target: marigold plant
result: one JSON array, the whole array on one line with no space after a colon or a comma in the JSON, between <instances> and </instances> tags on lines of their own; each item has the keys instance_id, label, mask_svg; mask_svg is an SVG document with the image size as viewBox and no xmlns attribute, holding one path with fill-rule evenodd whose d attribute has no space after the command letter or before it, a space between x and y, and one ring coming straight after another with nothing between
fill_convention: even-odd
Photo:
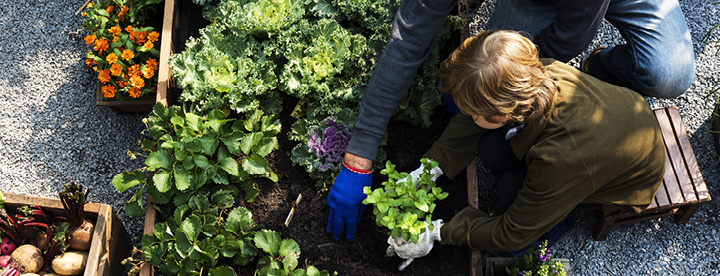
<instances>
[{"instance_id":1,"label":"marigold plant","mask_svg":"<svg viewBox=\"0 0 720 276\"><path fill-rule=\"evenodd\" d=\"M125 99L126 97L137 98L156 92L159 51L159 33L152 27L134 27L133 23L143 23L144 19L138 15L145 15L147 11L140 11L151 9L153 4L161 3L161 0L110 0L102 2L90 3L82 14L84 18L83 28L91 33L84 38L84 42L92 49L86 54L85 64L96 72L100 87L100 91L105 98Z\"/></svg>"}]
</instances>

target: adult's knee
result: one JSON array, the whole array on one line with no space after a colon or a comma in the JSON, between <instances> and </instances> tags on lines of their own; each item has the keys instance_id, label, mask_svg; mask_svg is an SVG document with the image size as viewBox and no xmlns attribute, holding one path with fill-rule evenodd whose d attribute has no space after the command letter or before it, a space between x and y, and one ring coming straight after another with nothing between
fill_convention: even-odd
<instances>
[{"instance_id":1,"label":"adult's knee","mask_svg":"<svg viewBox=\"0 0 720 276\"><path fill-rule=\"evenodd\" d=\"M644 75L639 76L645 87L639 89L641 93L647 96L662 98L674 98L680 96L688 90L695 80L694 57L691 53L684 58L680 57L674 59L655 62L651 62L649 67L644 70L640 70Z\"/></svg>"}]
</instances>

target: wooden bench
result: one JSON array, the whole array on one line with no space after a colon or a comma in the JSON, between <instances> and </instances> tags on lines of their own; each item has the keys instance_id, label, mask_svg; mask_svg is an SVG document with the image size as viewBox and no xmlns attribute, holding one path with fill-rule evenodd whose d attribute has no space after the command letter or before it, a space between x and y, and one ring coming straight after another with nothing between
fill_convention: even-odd
<instances>
[{"instance_id":1,"label":"wooden bench","mask_svg":"<svg viewBox=\"0 0 720 276\"><path fill-rule=\"evenodd\" d=\"M654 199L647 209L640 214L628 213L605 213L602 209L597 211L597 223L593 233L594 239L599 241L605 239L613 227L664 217L673 216L677 224L684 224L692 217L701 204L711 200L708 190L700 171L699 167L677 107L667 107L654 110L660 126L665 143L666 155L666 167L662 185L660 186Z\"/></svg>"}]
</instances>

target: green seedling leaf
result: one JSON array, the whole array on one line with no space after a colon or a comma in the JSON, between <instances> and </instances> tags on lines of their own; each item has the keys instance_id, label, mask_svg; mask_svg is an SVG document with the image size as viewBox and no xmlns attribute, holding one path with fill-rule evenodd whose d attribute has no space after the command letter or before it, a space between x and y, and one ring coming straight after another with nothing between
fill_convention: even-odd
<instances>
[{"instance_id":1,"label":"green seedling leaf","mask_svg":"<svg viewBox=\"0 0 720 276\"><path fill-rule=\"evenodd\" d=\"M184 170L180 168L176 167L174 171L174 175L175 183L176 188L181 191L184 191L188 189L192 186L193 178L190 172Z\"/></svg>"},{"instance_id":2,"label":"green seedling leaf","mask_svg":"<svg viewBox=\"0 0 720 276\"><path fill-rule=\"evenodd\" d=\"M291 239L286 239L281 242L279 252L279 256L284 256L282 261L284 266L285 271L289 271L294 270L298 263L298 258L300 254L300 248L296 241Z\"/></svg>"},{"instance_id":3,"label":"green seedling leaf","mask_svg":"<svg viewBox=\"0 0 720 276\"><path fill-rule=\"evenodd\" d=\"M235 207L228 215L226 226L226 230L233 233L237 235L245 235L251 231L255 225L252 219L252 214L246 208L242 207Z\"/></svg>"},{"instance_id":4,"label":"green seedling leaf","mask_svg":"<svg viewBox=\"0 0 720 276\"><path fill-rule=\"evenodd\" d=\"M200 130L201 124L201 117L197 115L190 113L185 113L185 119L186 127L198 133L201 129Z\"/></svg>"},{"instance_id":5,"label":"green seedling leaf","mask_svg":"<svg viewBox=\"0 0 720 276\"><path fill-rule=\"evenodd\" d=\"M215 268L211 268L208 273L209 276L233 276L238 274L231 268L227 266L222 266Z\"/></svg>"},{"instance_id":6,"label":"green seedling leaf","mask_svg":"<svg viewBox=\"0 0 720 276\"><path fill-rule=\"evenodd\" d=\"M251 174L260 175L266 174L269 170L266 160L262 156L255 154L245 157L242 162L242 169Z\"/></svg>"},{"instance_id":7,"label":"green seedling leaf","mask_svg":"<svg viewBox=\"0 0 720 276\"><path fill-rule=\"evenodd\" d=\"M196 166L202 169L206 169L211 166L211 164L209 160L206 156L202 155L195 155L192 160Z\"/></svg>"}]
</instances>

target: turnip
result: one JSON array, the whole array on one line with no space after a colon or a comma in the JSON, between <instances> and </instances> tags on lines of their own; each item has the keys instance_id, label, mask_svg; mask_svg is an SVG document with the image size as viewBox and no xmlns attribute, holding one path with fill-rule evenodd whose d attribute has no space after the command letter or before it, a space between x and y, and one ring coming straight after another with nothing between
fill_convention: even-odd
<instances>
[{"instance_id":1,"label":"turnip","mask_svg":"<svg viewBox=\"0 0 720 276\"><path fill-rule=\"evenodd\" d=\"M88 253L85 251L69 251L56 257L52 262L52 268L54 272L60 275L76 275L80 274L84 271L85 267L88 257Z\"/></svg>"},{"instance_id":2,"label":"turnip","mask_svg":"<svg viewBox=\"0 0 720 276\"><path fill-rule=\"evenodd\" d=\"M89 190L84 193L82 191L82 186L71 181L70 185L65 185L65 190L59 193L60 198L67 213L67 218L71 225L70 232L70 240L69 247L78 250L89 250L91 241L94 230L94 224L85 218L84 213L84 206Z\"/></svg>"},{"instance_id":3,"label":"turnip","mask_svg":"<svg viewBox=\"0 0 720 276\"><path fill-rule=\"evenodd\" d=\"M23 273L34 273L40 271L44 264L43 256L40 249L32 245L24 244L15 249L11 255L10 261L6 268L0 274L0 276L17 276Z\"/></svg>"}]
</instances>

